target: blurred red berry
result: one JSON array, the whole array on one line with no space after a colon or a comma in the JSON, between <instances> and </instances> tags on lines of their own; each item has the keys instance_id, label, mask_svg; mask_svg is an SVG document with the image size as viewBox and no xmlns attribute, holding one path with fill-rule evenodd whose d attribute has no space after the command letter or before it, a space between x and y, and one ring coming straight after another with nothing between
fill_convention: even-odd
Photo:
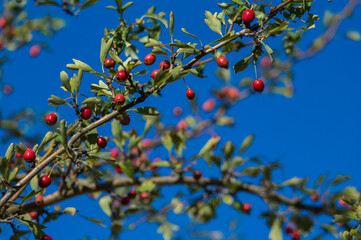
<instances>
[{"instance_id":1,"label":"blurred red berry","mask_svg":"<svg viewBox=\"0 0 361 240\"><path fill-rule=\"evenodd\" d=\"M110 156L113 158L117 158L119 155L119 150L116 148L114 148L110 150Z\"/></svg>"},{"instance_id":2,"label":"blurred red berry","mask_svg":"<svg viewBox=\"0 0 361 240\"><path fill-rule=\"evenodd\" d=\"M196 170L195 172L194 170L193 177L195 180L199 180L202 176L202 172L198 170Z\"/></svg>"},{"instance_id":3,"label":"blurred red berry","mask_svg":"<svg viewBox=\"0 0 361 240\"><path fill-rule=\"evenodd\" d=\"M29 214L30 218L34 219L38 218L38 212L36 211L31 212L27 213Z\"/></svg>"},{"instance_id":4,"label":"blurred red berry","mask_svg":"<svg viewBox=\"0 0 361 240\"><path fill-rule=\"evenodd\" d=\"M247 203L243 203L242 206L242 212L247 213L245 214L249 214L251 212L252 206L251 204Z\"/></svg>"},{"instance_id":5,"label":"blurred red berry","mask_svg":"<svg viewBox=\"0 0 361 240\"><path fill-rule=\"evenodd\" d=\"M118 164L116 167L116 171L118 174L122 174L123 172L120 166Z\"/></svg>"},{"instance_id":6,"label":"blurred red berry","mask_svg":"<svg viewBox=\"0 0 361 240\"><path fill-rule=\"evenodd\" d=\"M0 20L0 28L4 28L6 26L7 22L8 21L4 18L6 17L1 17Z\"/></svg>"},{"instance_id":7,"label":"blurred red berry","mask_svg":"<svg viewBox=\"0 0 361 240\"><path fill-rule=\"evenodd\" d=\"M130 199L134 199L135 198L137 194L136 190L132 189L134 190L132 190L128 192L128 196Z\"/></svg>"},{"instance_id":8,"label":"blurred red berry","mask_svg":"<svg viewBox=\"0 0 361 240\"><path fill-rule=\"evenodd\" d=\"M186 130L188 126L185 120L180 120L177 124L176 128L179 130Z\"/></svg>"},{"instance_id":9,"label":"blurred red berry","mask_svg":"<svg viewBox=\"0 0 361 240\"><path fill-rule=\"evenodd\" d=\"M202 109L207 112L209 112L213 110L215 106L216 102L215 99L211 98L213 99L209 99L205 101L202 105Z\"/></svg>"},{"instance_id":10,"label":"blurred red berry","mask_svg":"<svg viewBox=\"0 0 361 240\"><path fill-rule=\"evenodd\" d=\"M266 56L262 58L260 63L262 67L266 68L270 67L272 63L270 57Z\"/></svg>"},{"instance_id":11,"label":"blurred red berry","mask_svg":"<svg viewBox=\"0 0 361 240\"><path fill-rule=\"evenodd\" d=\"M13 89L11 85L9 84L5 84L3 87L3 93L6 95L8 95L12 93Z\"/></svg>"},{"instance_id":12,"label":"blurred red berry","mask_svg":"<svg viewBox=\"0 0 361 240\"><path fill-rule=\"evenodd\" d=\"M147 192L142 192L142 194L141 192L139 196L141 200L144 200L149 198L150 196L151 195Z\"/></svg>"},{"instance_id":13,"label":"blurred red berry","mask_svg":"<svg viewBox=\"0 0 361 240\"><path fill-rule=\"evenodd\" d=\"M39 45L34 45L30 48L29 53L29 54L31 57L35 57L39 55L41 49Z\"/></svg>"},{"instance_id":14,"label":"blurred red berry","mask_svg":"<svg viewBox=\"0 0 361 240\"><path fill-rule=\"evenodd\" d=\"M154 70L151 74L151 78L154 79L158 73L160 71L158 69Z\"/></svg>"},{"instance_id":15,"label":"blurred red berry","mask_svg":"<svg viewBox=\"0 0 361 240\"><path fill-rule=\"evenodd\" d=\"M181 115L183 111L182 107L178 107L180 106L176 107L173 109L173 115L176 116L180 116Z\"/></svg>"},{"instance_id":16,"label":"blurred red berry","mask_svg":"<svg viewBox=\"0 0 361 240\"><path fill-rule=\"evenodd\" d=\"M43 205L44 201L43 202L43 197L39 195L39 197L38 195L35 199L35 205L39 206Z\"/></svg>"}]
</instances>

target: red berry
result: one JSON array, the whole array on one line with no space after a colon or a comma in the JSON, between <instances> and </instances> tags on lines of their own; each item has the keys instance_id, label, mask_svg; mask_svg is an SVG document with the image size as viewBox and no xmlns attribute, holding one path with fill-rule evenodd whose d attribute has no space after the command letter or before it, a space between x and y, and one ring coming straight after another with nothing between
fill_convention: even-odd
<instances>
[{"instance_id":1,"label":"red berry","mask_svg":"<svg viewBox=\"0 0 361 240\"><path fill-rule=\"evenodd\" d=\"M227 58L225 57L220 57L217 59L217 63L219 67L223 68L228 69L229 66L229 62Z\"/></svg>"},{"instance_id":2,"label":"red berry","mask_svg":"<svg viewBox=\"0 0 361 240\"><path fill-rule=\"evenodd\" d=\"M126 126L130 124L130 116L128 115L123 116L125 115L123 115L119 120L120 124L124 126Z\"/></svg>"},{"instance_id":3,"label":"red berry","mask_svg":"<svg viewBox=\"0 0 361 240\"><path fill-rule=\"evenodd\" d=\"M54 125L55 123L56 125L57 119L57 115L54 113L50 113L46 116L45 120L46 124L50 126Z\"/></svg>"},{"instance_id":4,"label":"red berry","mask_svg":"<svg viewBox=\"0 0 361 240\"><path fill-rule=\"evenodd\" d=\"M154 64L154 63L156 60L155 54L154 56L151 52L150 54L149 54L144 58L144 62L146 65L150 65Z\"/></svg>"},{"instance_id":5,"label":"red berry","mask_svg":"<svg viewBox=\"0 0 361 240\"><path fill-rule=\"evenodd\" d=\"M30 149L27 149L24 154L24 156L23 156L25 161L28 162L33 162L35 160L36 156L34 151Z\"/></svg>"},{"instance_id":6,"label":"red berry","mask_svg":"<svg viewBox=\"0 0 361 240\"><path fill-rule=\"evenodd\" d=\"M170 68L170 62L166 60L165 60L161 62L159 66L160 69L165 70Z\"/></svg>"},{"instance_id":7,"label":"red berry","mask_svg":"<svg viewBox=\"0 0 361 240\"><path fill-rule=\"evenodd\" d=\"M144 200L149 198L150 194L147 192L141 192L143 193L139 193L141 194L139 195L141 200Z\"/></svg>"},{"instance_id":8,"label":"red berry","mask_svg":"<svg viewBox=\"0 0 361 240\"><path fill-rule=\"evenodd\" d=\"M120 94L117 94L114 99L114 103L117 104L121 105L124 104L125 100L125 99L124 95Z\"/></svg>"},{"instance_id":9,"label":"red berry","mask_svg":"<svg viewBox=\"0 0 361 240\"><path fill-rule=\"evenodd\" d=\"M2 28L6 26L7 22L5 18L3 17L1 17L0 20L0 28Z\"/></svg>"},{"instance_id":10,"label":"red berry","mask_svg":"<svg viewBox=\"0 0 361 240\"><path fill-rule=\"evenodd\" d=\"M295 230L294 232L293 230L292 236L292 240L301 240L301 236L297 230Z\"/></svg>"},{"instance_id":11,"label":"red berry","mask_svg":"<svg viewBox=\"0 0 361 240\"><path fill-rule=\"evenodd\" d=\"M142 147L145 148L149 147L150 143L151 145L152 140L148 138L146 138L142 140L141 143Z\"/></svg>"},{"instance_id":12,"label":"red berry","mask_svg":"<svg viewBox=\"0 0 361 240\"><path fill-rule=\"evenodd\" d=\"M31 212L27 213L29 214L30 218L34 219L38 218L38 212L36 211Z\"/></svg>"},{"instance_id":13,"label":"red berry","mask_svg":"<svg viewBox=\"0 0 361 240\"><path fill-rule=\"evenodd\" d=\"M243 205L242 203L242 212L249 214L252 208L252 205L248 203L244 203Z\"/></svg>"},{"instance_id":14,"label":"red berry","mask_svg":"<svg viewBox=\"0 0 361 240\"><path fill-rule=\"evenodd\" d=\"M136 190L132 189L134 190L132 190L128 192L128 196L130 199L134 199L135 198L137 194Z\"/></svg>"},{"instance_id":15,"label":"red berry","mask_svg":"<svg viewBox=\"0 0 361 240\"><path fill-rule=\"evenodd\" d=\"M110 68L114 68L116 64L116 61L114 59L110 58L106 58L104 61L104 67L108 69Z\"/></svg>"},{"instance_id":16,"label":"red berry","mask_svg":"<svg viewBox=\"0 0 361 240\"><path fill-rule=\"evenodd\" d=\"M294 230L293 231L293 227L291 225L287 225L285 229L285 233L288 234L292 234Z\"/></svg>"},{"instance_id":17,"label":"red berry","mask_svg":"<svg viewBox=\"0 0 361 240\"><path fill-rule=\"evenodd\" d=\"M266 68L270 67L272 63L270 57L267 56L262 58L260 63L262 67Z\"/></svg>"},{"instance_id":18,"label":"red berry","mask_svg":"<svg viewBox=\"0 0 361 240\"><path fill-rule=\"evenodd\" d=\"M129 204L130 203L130 199L127 197L122 197L121 200L121 204L125 206Z\"/></svg>"},{"instance_id":19,"label":"red berry","mask_svg":"<svg viewBox=\"0 0 361 240\"><path fill-rule=\"evenodd\" d=\"M92 110L88 107L84 107L86 106L82 107L80 111L81 113L81 117L86 120L90 118L92 114Z\"/></svg>"},{"instance_id":20,"label":"red berry","mask_svg":"<svg viewBox=\"0 0 361 240\"><path fill-rule=\"evenodd\" d=\"M244 11L242 15L242 20L246 23L250 24L255 18L255 14L253 10L249 9L248 9Z\"/></svg>"},{"instance_id":21,"label":"red berry","mask_svg":"<svg viewBox=\"0 0 361 240\"><path fill-rule=\"evenodd\" d=\"M319 194L317 193L313 193L315 194L311 194L310 199L311 197L312 201L318 201L319 199Z\"/></svg>"},{"instance_id":22,"label":"red berry","mask_svg":"<svg viewBox=\"0 0 361 240\"><path fill-rule=\"evenodd\" d=\"M45 235L41 237L41 240L53 240L53 238L52 237L48 235Z\"/></svg>"},{"instance_id":23,"label":"red berry","mask_svg":"<svg viewBox=\"0 0 361 240\"><path fill-rule=\"evenodd\" d=\"M124 71L118 71L116 75L116 77L119 81L123 82L127 80L128 76L128 73Z\"/></svg>"},{"instance_id":24,"label":"red berry","mask_svg":"<svg viewBox=\"0 0 361 240\"><path fill-rule=\"evenodd\" d=\"M34 45L30 48L29 53L29 54L31 57L35 57L39 55L41 49L39 45Z\"/></svg>"},{"instance_id":25,"label":"red berry","mask_svg":"<svg viewBox=\"0 0 361 240\"><path fill-rule=\"evenodd\" d=\"M154 79L158 73L160 71L158 70L159 69L155 70L151 73L151 78Z\"/></svg>"},{"instance_id":26,"label":"red berry","mask_svg":"<svg viewBox=\"0 0 361 240\"><path fill-rule=\"evenodd\" d=\"M39 187L42 188L48 188L46 187L50 186L51 182L52 182L51 178L47 175L44 175L40 177L38 183Z\"/></svg>"},{"instance_id":27,"label":"red berry","mask_svg":"<svg viewBox=\"0 0 361 240\"><path fill-rule=\"evenodd\" d=\"M101 148L105 148L107 145L107 140L103 137L98 137L97 141L97 145Z\"/></svg>"},{"instance_id":28,"label":"red berry","mask_svg":"<svg viewBox=\"0 0 361 240\"><path fill-rule=\"evenodd\" d=\"M180 120L177 124L176 128L179 130L186 130L188 126L185 120Z\"/></svg>"},{"instance_id":29,"label":"red berry","mask_svg":"<svg viewBox=\"0 0 361 240\"><path fill-rule=\"evenodd\" d=\"M186 93L186 95L189 100L193 100L195 97L195 93L192 89L188 89Z\"/></svg>"},{"instance_id":30,"label":"red berry","mask_svg":"<svg viewBox=\"0 0 361 240\"><path fill-rule=\"evenodd\" d=\"M347 205L347 204L343 199L339 199L338 201L339 205L343 207Z\"/></svg>"},{"instance_id":31,"label":"red berry","mask_svg":"<svg viewBox=\"0 0 361 240\"><path fill-rule=\"evenodd\" d=\"M35 205L39 206L43 205L44 201L43 203L43 197L41 196L37 196L35 199Z\"/></svg>"},{"instance_id":32,"label":"red berry","mask_svg":"<svg viewBox=\"0 0 361 240\"><path fill-rule=\"evenodd\" d=\"M199 180L202 176L202 172L198 170L196 170L195 172L194 170L193 177L195 180Z\"/></svg>"},{"instance_id":33,"label":"red berry","mask_svg":"<svg viewBox=\"0 0 361 240\"><path fill-rule=\"evenodd\" d=\"M117 158L119 155L119 150L116 148L114 148L110 150L110 156L113 158Z\"/></svg>"},{"instance_id":34,"label":"red berry","mask_svg":"<svg viewBox=\"0 0 361 240\"><path fill-rule=\"evenodd\" d=\"M182 107L175 107L173 110L173 114L176 116L180 116L181 115L183 111Z\"/></svg>"},{"instance_id":35,"label":"red berry","mask_svg":"<svg viewBox=\"0 0 361 240\"><path fill-rule=\"evenodd\" d=\"M202 105L202 108L204 111L209 112L213 110L215 106L215 102L216 103L214 99L210 99L206 100Z\"/></svg>"},{"instance_id":36,"label":"red berry","mask_svg":"<svg viewBox=\"0 0 361 240\"><path fill-rule=\"evenodd\" d=\"M259 93L263 92L264 88L264 82L262 80L258 79L256 79L255 81L254 79L253 86L254 91L259 92Z\"/></svg>"},{"instance_id":37,"label":"red berry","mask_svg":"<svg viewBox=\"0 0 361 240\"><path fill-rule=\"evenodd\" d=\"M118 164L116 167L116 171L118 174L122 174L123 172L120 166Z\"/></svg>"},{"instance_id":38,"label":"red berry","mask_svg":"<svg viewBox=\"0 0 361 240\"><path fill-rule=\"evenodd\" d=\"M228 88L227 92L227 96L232 99L235 100L239 97L239 89L234 87L229 87L231 88Z\"/></svg>"},{"instance_id":39,"label":"red berry","mask_svg":"<svg viewBox=\"0 0 361 240\"><path fill-rule=\"evenodd\" d=\"M5 84L3 87L3 93L6 95L8 95L12 93L13 89L11 85L9 84Z\"/></svg>"}]
</instances>

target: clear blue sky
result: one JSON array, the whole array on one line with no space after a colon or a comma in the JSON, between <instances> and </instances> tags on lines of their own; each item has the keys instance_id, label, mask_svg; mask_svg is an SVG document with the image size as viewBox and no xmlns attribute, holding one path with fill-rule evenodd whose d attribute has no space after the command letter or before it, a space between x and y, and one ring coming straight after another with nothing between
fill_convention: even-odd
<instances>
[{"instance_id":1,"label":"clear blue sky","mask_svg":"<svg viewBox=\"0 0 361 240\"><path fill-rule=\"evenodd\" d=\"M281 171L276 171L276 180L285 180L294 176L309 177L313 183L320 174L328 172L332 177L338 174L349 174L353 177L347 184L358 186L361 181L358 168L361 154L360 142L361 130L360 60L361 46L360 42L354 42L344 37L346 30L361 30L361 7L351 19L344 22L334 40L318 55L295 66L294 76L295 94L293 98L287 98L277 95L257 94L236 105L231 112L238 124L233 128L222 128L221 134L223 142L230 140L240 144L244 137L255 133L256 139L245 155L250 156L258 156L266 160L279 160L284 166ZM46 41L52 50L49 54L43 51L37 58L29 58L28 53L29 46L10 54L11 61L5 65L3 81L12 84L15 90L13 95L3 98L2 105L7 114L19 108L34 107L39 113L48 110L56 110L46 104L50 94L65 96L60 87L59 74L73 58L85 61L91 66L99 66L99 51L100 41L105 27L116 28L118 19L116 12L105 8L114 1L101 1L97 5L81 12L77 17L69 17L55 7L29 8L30 16L34 17L49 13L65 18L68 26L49 40L36 35L35 40ZM204 24L204 13L207 9L212 12L218 11L217 1L193 0L174 1L156 0L138 1L124 14L127 20L132 21L153 4L159 10L168 13L173 10L175 14L175 37L179 39L189 39L179 29L185 27L189 32L197 33L205 43L218 37ZM227 237L229 221L238 219L239 227L235 230L245 239L267 239L268 231L264 221L259 219L259 214L267 207L255 197L243 194L242 200L254 203L254 209L250 217L238 213L225 206L220 207L217 212L218 218L203 226L196 226L201 230L211 229L222 231ZM109 234L108 230L86 221L79 217L63 216L57 221L48 224L46 231L56 239L79 239L86 235L105 240ZM185 89L183 82L177 82L164 91L164 98L151 99L150 103L159 109L167 123L176 123L177 119L170 114L174 106L184 106L185 112L190 113L190 107L184 95ZM218 87L219 83L214 74L217 64L211 63L207 68L207 79L187 78L188 82L197 93L199 101L209 98L209 86ZM63 202L62 206L76 207L83 215L95 218L106 219L105 215L98 206L97 201L83 196ZM163 239L156 232L156 224L144 224L132 231L125 231L121 235L121 239ZM336 12L343 8L345 1L336 1L330 4L325 1L315 1L313 12L322 16L325 9ZM171 215L171 221L182 226L179 236L189 236L184 239L194 239L187 230L190 224L187 216L176 217ZM307 33L304 46L311 42L313 37L322 31L321 20L317 28ZM235 84L244 76L254 77L253 67L246 71L232 76L232 80ZM188 149L187 154L189 156L202 146L204 139ZM69 110L64 107L60 109L61 116L69 120L73 119ZM8 239L11 233L10 228L5 228L0 238ZM240 57L232 53L229 58L232 66ZM270 44L271 48L279 49L280 43L273 40ZM85 86L89 75L85 75L82 82ZM165 196L175 194L173 190L166 192ZM146 55L147 51L139 53L141 58ZM205 171L204 176L213 174ZM168 29L163 36L168 37Z\"/></svg>"}]
</instances>

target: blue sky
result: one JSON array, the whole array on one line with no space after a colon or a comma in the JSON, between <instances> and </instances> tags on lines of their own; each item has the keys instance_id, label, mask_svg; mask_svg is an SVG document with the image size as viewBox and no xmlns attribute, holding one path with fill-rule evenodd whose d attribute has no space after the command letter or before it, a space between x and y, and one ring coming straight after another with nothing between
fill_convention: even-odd
<instances>
[{"instance_id":1,"label":"blue sky","mask_svg":"<svg viewBox=\"0 0 361 240\"><path fill-rule=\"evenodd\" d=\"M276 171L276 180L285 180L294 176L309 177L313 183L320 174L327 173L333 177L339 174L350 174L353 178L346 184L358 186L361 179L358 168L361 154L360 142L361 130L360 88L361 84L359 75L361 44L345 38L345 32L349 30L361 30L361 7L351 19L344 22L337 35L325 49L311 59L298 63L294 68L295 94L293 98L286 98L278 95L262 94L253 95L233 108L230 115L234 116L237 123L234 128L224 128L220 131L223 143L230 140L239 145L244 138L250 134L256 134L255 140L245 156L258 156L266 160L277 160L283 164L282 170ZM34 40L46 41L51 49L51 53L43 51L37 58L29 58L28 53L29 46L10 54L11 60L5 66L3 81L12 84L15 90L13 94L2 99L2 106L6 115L24 107L33 107L39 113L48 110L56 110L47 105L47 99L51 94L65 96L60 88L59 74L73 58L85 61L91 66L99 67L99 51L100 41L105 27L116 28L118 19L116 12L105 8L114 1L103 1L95 6L83 11L77 17L69 17L56 8L45 7L41 8L29 7L30 16L34 17L49 13L65 18L68 25L49 40L37 35ZM151 5L155 5L158 11L169 13L172 9L175 14L175 38L191 40L179 30L184 26L190 33L196 33L206 42L218 38L217 34L209 30L204 21L204 13L207 9L212 12L219 11L216 1L196 1L184 0L180 2L160 0L138 1L126 12L125 17L128 21L132 21L146 11ZM269 231L258 215L265 207L261 200L243 193L241 198L254 204L254 210L250 217L238 213L225 206L220 207L217 213L218 218L206 225L196 227L203 230L209 229L220 230L227 236L229 222L238 218L239 226L235 232L242 234L243 239L266 239ZM79 239L87 234L105 240L110 231L78 217L64 216L57 221L49 224L46 231L56 239ZM186 114L190 112L190 107L184 95L185 91L184 84L180 81L170 85L162 98L152 98L149 103L158 108L166 122L174 124L179 120L172 116L171 111L175 106L183 106ZM196 91L199 102L209 98L209 86L219 87L219 83L214 74L216 64L212 62L207 68L207 79L188 78L187 82ZM66 201L61 205L75 207L84 215L96 218L107 219L95 201L83 196ZM122 239L141 239L145 237L153 239L161 239L154 224L144 224L132 231L126 231L121 235ZM325 0L314 2L314 13L323 16L325 8L337 13L344 5L343 0L329 4ZM187 228L190 224L187 216L176 217L171 215L170 220L183 225L179 235L192 239ZM306 34L302 47L312 42L312 38L323 31L320 20L315 29ZM232 82L236 84L244 76L255 77L251 66L247 71L232 75ZM202 139L187 150L188 157L198 150L206 140ZM59 110L61 116L71 120L70 111L64 107ZM240 57L236 54L229 54L230 65L235 64ZM12 231L6 227L0 238L8 238ZM280 49L280 42L272 40L269 45L275 49ZM168 195L175 194L177 189L166 189ZM142 58L148 53L146 49L138 55ZM167 195L160 201L170 200ZM168 29L163 36L168 38ZM204 169L206 176L211 174ZM83 80L84 85L87 80L86 76ZM83 91L89 91L85 86Z\"/></svg>"}]
</instances>

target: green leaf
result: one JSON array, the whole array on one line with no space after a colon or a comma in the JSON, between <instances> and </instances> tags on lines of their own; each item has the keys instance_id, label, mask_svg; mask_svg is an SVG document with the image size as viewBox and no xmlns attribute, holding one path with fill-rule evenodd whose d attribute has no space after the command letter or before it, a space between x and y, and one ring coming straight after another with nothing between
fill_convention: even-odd
<instances>
[{"instance_id":1,"label":"green leaf","mask_svg":"<svg viewBox=\"0 0 361 240\"><path fill-rule=\"evenodd\" d=\"M152 51L153 54L157 55L161 55L168 56L168 54L162 49L158 47L154 47L154 49Z\"/></svg>"},{"instance_id":2,"label":"green leaf","mask_svg":"<svg viewBox=\"0 0 361 240\"><path fill-rule=\"evenodd\" d=\"M219 19L217 17L217 13L214 13L212 16L211 12L207 11L206 10L205 15L206 17L205 22L210 28L213 31L219 33L222 37L223 35L221 29L221 23Z\"/></svg>"},{"instance_id":3,"label":"green leaf","mask_svg":"<svg viewBox=\"0 0 361 240\"><path fill-rule=\"evenodd\" d=\"M251 60L252 55L249 56L236 63L233 67L235 69L235 73L237 73L241 71L244 71L248 66Z\"/></svg>"},{"instance_id":4,"label":"green leaf","mask_svg":"<svg viewBox=\"0 0 361 240\"><path fill-rule=\"evenodd\" d=\"M149 38L149 42L145 44L145 47L148 48L159 47L163 45L160 41L155 40L151 38Z\"/></svg>"},{"instance_id":5,"label":"green leaf","mask_svg":"<svg viewBox=\"0 0 361 240\"><path fill-rule=\"evenodd\" d=\"M173 43L173 38L174 22L174 14L172 10L170 13L170 21L169 19L170 26L169 28L171 40Z\"/></svg>"},{"instance_id":6,"label":"green leaf","mask_svg":"<svg viewBox=\"0 0 361 240\"><path fill-rule=\"evenodd\" d=\"M137 190L139 192L151 192L155 189L156 185L152 182L154 181L148 180L147 180L143 182L142 183Z\"/></svg>"},{"instance_id":7,"label":"green leaf","mask_svg":"<svg viewBox=\"0 0 361 240\"><path fill-rule=\"evenodd\" d=\"M105 222L102 220L96 219L88 217L78 214L78 216L79 216L87 220L97 224L105 228L107 227L103 224Z\"/></svg>"},{"instance_id":8,"label":"green leaf","mask_svg":"<svg viewBox=\"0 0 361 240\"><path fill-rule=\"evenodd\" d=\"M188 35L192 37L197 39L201 44L203 47L203 45L200 39L194 35L192 34L187 31L186 30L185 28L181 28L182 31Z\"/></svg>"},{"instance_id":9,"label":"green leaf","mask_svg":"<svg viewBox=\"0 0 361 240\"><path fill-rule=\"evenodd\" d=\"M31 192L26 195L22 197L19 198L22 198L21 204L22 204L26 201L32 198L40 192L42 190L34 191L36 190L32 190Z\"/></svg>"},{"instance_id":10,"label":"green leaf","mask_svg":"<svg viewBox=\"0 0 361 240\"><path fill-rule=\"evenodd\" d=\"M158 16L153 14L154 15L148 14L144 15L144 17L146 17L158 20L159 22L163 24L166 28L168 28L168 24L166 20L161 18L161 17Z\"/></svg>"},{"instance_id":11,"label":"green leaf","mask_svg":"<svg viewBox=\"0 0 361 240\"><path fill-rule=\"evenodd\" d=\"M226 203L228 205L232 205L234 201L233 197L230 195L223 195L222 199L224 203Z\"/></svg>"},{"instance_id":12,"label":"green leaf","mask_svg":"<svg viewBox=\"0 0 361 240\"><path fill-rule=\"evenodd\" d=\"M211 44L219 43L222 42L230 40L234 38L234 31L233 31L229 33L228 33L224 36L221 38L210 43Z\"/></svg>"},{"instance_id":13,"label":"green leaf","mask_svg":"<svg viewBox=\"0 0 361 240\"><path fill-rule=\"evenodd\" d=\"M235 147L233 143L231 141L227 141L225 145L222 149L223 153L225 157L225 160L228 161L230 160L234 152Z\"/></svg>"},{"instance_id":14,"label":"green leaf","mask_svg":"<svg viewBox=\"0 0 361 240\"><path fill-rule=\"evenodd\" d=\"M97 170L95 169L85 161L83 161L84 164L87 168L96 178L96 179L101 180L101 178L105 175L103 174Z\"/></svg>"},{"instance_id":15,"label":"green leaf","mask_svg":"<svg viewBox=\"0 0 361 240\"><path fill-rule=\"evenodd\" d=\"M332 180L331 184L335 185L345 181L351 178L350 177L349 175L343 176L339 174L340 175L337 175L335 179Z\"/></svg>"},{"instance_id":16,"label":"green leaf","mask_svg":"<svg viewBox=\"0 0 361 240\"><path fill-rule=\"evenodd\" d=\"M98 104L102 103L102 100L96 97L91 97L86 99L80 104L84 105L89 104Z\"/></svg>"},{"instance_id":17,"label":"green leaf","mask_svg":"<svg viewBox=\"0 0 361 240\"><path fill-rule=\"evenodd\" d=\"M254 139L254 135L250 135L246 137L243 141L241 145L239 150L239 154L243 153L250 145L252 143Z\"/></svg>"},{"instance_id":18,"label":"green leaf","mask_svg":"<svg viewBox=\"0 0 361 240\"><path fill-rule=\"evenodd\" d=\"M273 50L266 44L263 42L262 43L264 46L272 62L274 62L273 54Z\"/></svg>"},{"instance_id":19,"label":"green leaf","mask_svg":"<svg viewBox=\"0 0 361 240\"><path fill-rule=\"evenodd\" d=\"M346 37L350 39L355 41L359 41L361 40L361 36L359 32L355 31L350 31L346 32Z\"/></svg>"},{"instance_id":20,"label":"green leaf","mask_svg":"<svg viewBox=\"0 0 361 240\"><path fill-rule=\"evenodd\" d=\"M67 67L74 70L82 70L86 72L95 72L90 66L83 62L75 59L71 59L74 61L75 65L73 64L68 64Z\"/></svg>"},{"instance_id":21,"label":"green leaf","mask_svg":"<svg viewBox=\"0 0 361 240\"><path fill-rule=\"evenodd\" d=\"M133 178L134 176L134 171L132 162L129 160L128 159L125 163L121 162L119 164L122 170L129 178Z\"/></svg>"},{"instance_id":22,"label":"green leaf","mask_svg":"<svg viewBox=\"0 0 361 240\"><path fill-rule=\"evenodd\" d=\"M28 220L22 219L24 220L18 219L18 221L19 221L27 226L33 234L35 238L36 239L40 239L41 235L42 236L46 234L41 230L43 229L47 228L46 227L35 222L33 222Z\"/></svg>"},{"instance_id":23,"label":"green leaf","mask_svg":"<svg viewBox=\"0 0 361 240\"><path fill-rule=\"evenodd\" d=\"M68 207L64 209L63 212L69 214L73 216L75 215L77 211L76 208L72 207Z\"/></svg>"},{"instance_id":24,"label":"green leaf","mask_svg":"<svg viewBox=\"0 0 361 240\"><path fill-rule=\"evenodd\" d=\"M174 233L174 231L178 231L179 230L179 226L175 225L171 223L166 220L164 221L162 221L162 223L157 230L157 233L162 234L164 240L169 240L173 237Z\"/></svg>"},{"instance_id":25,"label":"green leaf","mask_svg":"<svg viewBox=\"0 0 361 240\"><path fill-rule=\"evenodd\" d=\"M93 157L101 159L108 161L112 161L112 162L116 160L110 156L110 152L99 152L97 153L88 154L90 155L88 156L92 158Z\"/></svg>"},{"instance_id":26,"label":"green leaf","mask_svg":"<svg viewBox=\"0 0 361 240\"><path fill-rule=\"evenodd\" d=\"M259 173L260 175L261 169L258 167L249 167L245 169L241 172L245 175L248 175L254 177L258 175Z\"/></svg>"},{"instance_id":27,"label":"green leaf","mask_svg":"<svg viewBox=\"0 0 361 240\"><path fill-rule=\"evenodd\" d=\"M72 91L74 90L76 94L78 94L81 83L82 78L83 74L83 70L78 70L78 75L74 74L75 75L71 78L70 83L72 90Z\"/></svg>"},{"instance_id":28,"label":"green leaf","mask_svg":"<svg viewBox=\"0 0 361 240\"><path fill-rule=\"evenodd\" d=\"M51 98L48 99L49 105L54 106L65 105L69 104L66 101L61 98L54 95L51 95Z\"/></svg>"},{"instance_id":29,"label":"green leaf","mask_svg":"<svg viewBox=\"0 0 361 240\"><path fill-rule=\"evenodd\" d=\"M60 124L60 128L58 128L58 130L60 138L61 143L66 150L68 149L67 142L68 142L67 135L66 121L64 120L65 119L61 120Z\"/></svg>"},{"instance_id":30,"label":"green leaf","mask_svg":"<svg viewBox=\"0 0 361 240\"><path fill-rule=\"evenodd\" d=\"M279 219L275 219L273 222L269 235L269 239L274 240L281 240L283 239L282 232L282 223Z\"/></svg>"},{"instance_id":31,"label":"green leaf","mask_svg":"<svg viewBox=\"0 0 361 240\"><path fill-rule=\"evenodd\" d=\"M50 131L48 132L47 132L39 146L37 150L37 152L40 152L46 144L50 142L51 140L55 139L58 135L59 134Z\"/></svg>"},{"instance_id":32,"label":"green leaf","mask_svg":"<svg viewBox=\"0 0 361 240\"><path fill-rule=\"evenodd\" d=\"M64 71L63 70L60 74L60 79L63 85L68 92L72 94L72 89L70 85L68 74Z\"/></svg>"},{"instance_id":33,"label":"green leaf","mask_svg":"<svg viewBox=\"0 0 361 240\"><path fill-rule=\"evenodd\" d=\"M112 46L113 40L113 38L110 38L107 42L104 37L103 39L102 37L101 44L100 57L100 61L103 67L104 63L104 61L106 57L108 54L108 53ZM112 57L115 61L117 60Z\"/></svg>"},{"instance_id":34,"label":"green leaf","mask_svg":"<svg viewBox=\"0 0 361 240\"><path fill-rule=\"evenodd\" d=\"M98 2L100 0L87 0L86 2L81 5L80 9L83 9L91 6Z\"/></svg>"},{"instance_id":35,"label":"green leaf","mask_svg":"<svg viewBox=\"0 0 361 240\"><path fill-rule=\"evenodd\" d=\"M212 150L217 144L221 139L219 136L215 136L217 137L213 137L207 141L207 142L202 148L199 153L195 156L192 158L199 158L203 156Z\"/></svg>"},{"instance_id":36,"label":"green leaf","mask_svg":"<svg viewBox=\"0 0 361 240\"><path fill-rule=\"evenodd\" d=\"M112 201L110 197L106 195L106 196L101 197L99 200L99 204L104 213L110 217L112 214L111 207L111 203Z\"/></svg>"},{"instance_id":37,"label":"green leaf","mask_svg":"<svg viewBox=\"0 0 361 240\"><path fill-rule=\"evenodd\" d=\"M140 114L144 115L157 116L159 115L159 112L155 110L157 110L157 108L149 107L142 107L140 108L135 108L127 110L130 111Z\"/></svg>"}]
</instances>

